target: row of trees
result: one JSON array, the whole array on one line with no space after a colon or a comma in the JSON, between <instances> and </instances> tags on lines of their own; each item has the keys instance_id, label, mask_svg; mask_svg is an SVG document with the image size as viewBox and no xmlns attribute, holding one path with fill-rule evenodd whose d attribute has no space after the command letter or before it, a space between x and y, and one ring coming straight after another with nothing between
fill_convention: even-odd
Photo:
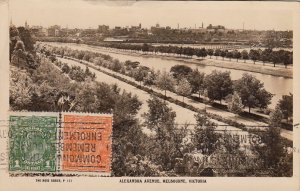
<instances>
[{"instance_id":1,"label":"row of trees","mask_svg":"<svg viewBox=\"0 0 300 191\"><path fill-rule=\"evenodd\" d=\"M263 50L259 49L251 49L250 51L244 50L240 51L238 50L216 49L194 48L189 47L169 46L154 46L147 44L139 45L135 44L118 43L120 44L105 44L102 46L109 47L119 49L131 50L147 52L160 53L165 53L177 55L190 57L195 56L203 58L207 56L215 56L216 60L218 57L227 58L230 60L235 58L237 62L241 59L245 61L249 59L255 64L256 61L261 61L264 65L266 61L267 62L271 62L275 65L280 63L286 66L293 63L293 52L287 51L282 49L277 51L268 48Z\"/></svg>"},{"instance_id":2,"label":"row of trees","mask_svg":"<svg viewBox=\"0 0 300 191\"><path fill-rule=\"evenodd\" d=\"M61 70L63 73L67 74L70 78L70 79L74 80L78 82L82 82L89 78L90 79L93 81L95 80L97 74L90 72L89 67L86 67L84 71L80 66L71 66L71 67L67 64L60 61L54 61L54 64L58 66Z\"/></svg>"},{"instance_id":3,"label":"row of trees","mask_svg":"<svg viewBox=\"0 0 300 191\"><path fill-rule=\"evenodd\" d=\"M164 91L166 97L166 92L169 91L175 92L184 97L189 96L194 93L208 97L212 101L216 100L221 101L226 99L226 97L236 92L242 101L243 106L248 107L250 112L251 108L259 107L260 108L266 108L270 103L272 96L272 94L266 91L262 82L261 82L252 75L245 73L242 78L234 82L231 79L230 72L213 71L210 75L206 75L197 69L194 70L187 66L183 65L179 65L173 66L169 72L163 71L156 71L145 66L141 66L138 62L127 61L123 64L118 60L111 58L110 56L88 51L83 51L73 50L66 48L59 48L51 47L51 51L57 54L61 54L63 51L63 55L74 57L80 60L81 59L92 62L100 66L105 67L122 74L127 75L133 78L141 84L148 86L155 86Z\"/></svg>"}]
</instances>

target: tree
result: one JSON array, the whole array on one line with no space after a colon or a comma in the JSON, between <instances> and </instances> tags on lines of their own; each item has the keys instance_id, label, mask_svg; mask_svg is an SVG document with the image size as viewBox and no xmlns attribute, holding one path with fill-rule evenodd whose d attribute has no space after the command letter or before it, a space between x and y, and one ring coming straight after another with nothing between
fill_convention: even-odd
<instances>
[{"instance_id":1,"label":"tree","mask_svg":"<svg viewBox=\"0 0 300 191\"><path fill-rule=\"evenodd\" d=\"M232 57L233 57L233 53L231 51L227 51L229 52L226 52L226 57L229 58L230 62Z\"/></svg>"},{"instance_id":2,"label":"tree","mask_svg":"<svg viewBox=\"0 0 300 191\"><path fill-rule=\"evenodd\" d=\"M154 96L151 96L151 99L147 100L147 103L149 108L148 112L143 114L143 116L145 119L145 125L152 130L155 130L155 132L159 133L159 126L163 124L173 125L176 116L176 112L173 111L172 108L168 107L168 104L163 101L160 99Z\"/></svg>"},{"instance_id":3,"label":"tree","mask_svg":"<svg viewBox=\"0 0 300 191\"><path fill-rule=\"evenodd\" d=\"M10 38L9 49L10 56L9 57L11 62L11 57L14 50L15 50L15 46L17 42L21 40L19 36L19 32L17 28L14 26L10 26L9 31ZM24 49L25 51L25 46Z\"/></svg>"},{"instance_id":4,"label":"tree","mask_svg":"<svg viewBox=\"0 0 300 191\"><path fill-rule=\"evenodd\" d=\"M292 55L291 52L283 50L279 50L278 53L280 58L280 62L282 62L285 66L286 69L288 64L292 64L291 59Z\"/></svg>"},{"instance_id":5,"label":"tree","mask_svg":"<svg viewBox=\"0 0 300 191\"><path fill-rule=\"evenodd\" d=\"M290 93L289 95L283 95L281 99L280 99L278 103L278 108L279 106L280 110L282 113L285 119L288 120L290 116L291 118L293 115L293 94Z\"/></svg>"},{"instance_id":6,"label":"tree","mask_svg":"<svg viewBox=\"0 0 300 191\"><path fill-rule=\"evenodd\" d=\"M241 56L244 61L245 63L246 61L249 57L248 52L245 50L244 49L241 53Z\"/></svg>"},{"instance_id":7,"label":"tree","mask_svg":"<svg viewBox=\"0 0 300 191\"><path fill-rule=\"evenodd\" d=\"M123 64L117 59L113 60L113 62L111 64L111 69L116 72L120 72L123 66Z\"/></svg>"},{"instance_id":8,"label":"tree","mask_svg":"<svg viewBox=\"0 0 300 191\"><path fill-rule=\"evenodd\" d=\"M136 69L134 69L133 74L134 79L139 82L140 82L140 86L142 82L147 75L149 70L150 69L145 68L140 66L141 67L139 67Z\"/></svg>"},{"instance_id":9,"label":"tree","mask_svg":"<svg viewBox=\"0 0 300 191\"><path fill-rule=\"evenodd\" d=\"M124 62L126 63L124 64L126 68L126 70L129 70L137 68L140 64L139 62L133 62L128 60Z\"/></svg>"},{"instance_id":10,"label":"tree","mask_svg":"<svg viewBox=\"0 0 300 191\"><path fill-rule=\"evenodd\" d=\"M221 100L225 98L228 94L232 93L233 90L232 87L233 84L230 76L230 72L229 71L223 72L215 70L210 74L205 77L205 85L207 90L208 96L209 99L214 100L219 100L221 104Z\"/></svg>"},{"instance_id":11,"label":"tree","mask_svg":"<svg viewBox=\"0 0 300 191\"><path fill-rule=\"evenodd\" d=\"M196 56L198 57L202 57L203 58L207 56L207 52L205 48L200 48L202 49L195 49Z\"/></svg>"},{"instance_id":12,"label":"tree","mask_svg":"<svg viewBox=\"0 0 300 191\"><path fill-rule=\"evenodd\" d=\"M167 90L172 91L174 90L175 81L171 75L170 75L165 71L163 71L158 77L156 81L156 83L159 89L163 90L164 92L165 90L165 98L166 96L166 92Z\"/></svg>"},{"instance_id":13,"label":"tree","mask_svg":"<svg viewBox=\"0 0 300 191\"><path fill-rule=\"evenodd\" d=\"M286 176L288 173L291 177L290 170L288 170L292 168L292 162L287 160L286 157L291 154L287 154L287 150L284 146L281 136L281 130L279 127L281 119L281 113L280 111L277 107L276 109L271 115L270 123L270 127L268 127L266 132L260 133L261 139L262 137L263 144L256 144L252 145L252 149L254 152L254 154L258 155L258 158L262 159L263 163L263 168L267 169L269 172L271 177L272 176Z\"/></svg>"},{"instance_id":14,"label":"tree","mask_svg":"<svg viewBox=\"0 0 300 191\"><path fill-rule=\"evenodd\" d=\"M218 148L219 144L218 139L219 141L220 135L215 131L215 127L213 123L208 120L207 116L200 113L196 113L195 116L197 123L195 127L194 133L192 137L192 141L195 146L197 150L199 150L204 154L210 155L211 154Z\"/></svg>"},{"instance_id":15,"label":"tree","mask_svg":"<svg viewBox=\"0 0 300 191\"><path fill-rule=\"evenodd\" d=\"M234 93L228 101L228 107L229 111L237 115L241 113L242 113L243 109L244 105L243 107L242 101L240 97L237 92L234 92Z\"/></svg>"},{"instance_id":16,"label":"tree","mask_svg":"<svg viewBox=\"0 0 300 191\"><path fill-rule=\"evenodd\" d=\"M192 70L189 66L183 65L176 65L172 67L171 66L170 72L173 76L175 79L186 78L192 71Z\"/></svg>"},{"instance_id":17,"label":"tree","mask_svg":"<svg viewBox=\"0 0 300 191\"><path fill-rule=\"evenodd\" d=\"M150 51L149 50L149 45L145 43L141 46L143 47L140 49L144 52Z\"/></svg>"},{"instance_id":18,"label":"tree","mask_svg":"<svg viewBox=\"0 0 300 191\"><path fill-rule=\"evenodd\" d=\"M249 57L254 63L255 65L255 63L260 57L259 51L257 50L251 49L249 53Z\"/></svg>"},{"instance_id":19,"label":"tree","mask_svg":"<svg viewBox=\"0 0 300 191\"><path fill-rule=\"evenodd\" d=\"M185 79L180 80L177 87L176 92L183 97L183 103L184 101L184 97L191 95L192 89L188 81L184 78Z\"/></svg>"},{"instance_id":20,"label":"tree","mask_svg":"<svg viewBox=\"0 0 300 191\"><path fill-rule=\"evenodd\" d=\"M228 51L229 50L221 50L220 55L224 61L224 57L225 58Z\"/></svg>"},{"instance_id":21,"label":"tree","mask_svg":"<svg viewBox=\"0 0 300 191\"><path fill-rule=\"evenodd\" d=\"M31 52L34 50L34 43L35 43L31 35L31 34L30 30L23 27L18 27L19 35L21 39L24 43L25 46L25 50Z\"/></svg>"},{"instance_id":22,"label":"tree","mask_svg":"<svg viewBox=\"0 0 300 191\"><path fill-rule=\"evenodd\" d=\"M270 57L272 53L272 49L264 49L262 52L261 56L260 54L260 59L263 63L263 65L264 65L266 61L270 61L271 58Z\"/></svg>"},{"instance_id":23,"label":"tree","mask_svg":"<svg viewBox=\"0 0 300 191\"><path fill-rule=\"evenodd\" d=\"M213 49L209 49L208 48L207 53L210 57L211 60L211 55L212 57L214 53Z\"/></svg>"},{"instance_id":24,"label":"tree","mask_svg":"<svg viewBox=\"0 0 300 191\"><path fill-rule=\"evenodd\" d=\"M183 54L191 57L194 55L194 49L190 47L186 47L184 48L183 49Z\"/></svg>"},{"instance_id":25,"label":"tree","mask_svg":"<svg viewBox=\"0 0 300 191\"><path fill-rule=\"evenodd\" d=\"M274 68L275 67L277 62L278 64L280 61L279 54L278 56L277 51L273 51L270 56L271 56L271 60L273 63Z\"/></svg>"},{"instance_id":26,"label":"tree","mask_svg":"<svg viewBox=\"0 0 300 191\"><path fill-rule=\"evenodd\" d=\"M158 164L162 165L162 168L166 170L172 170L175 164L175 159L179 157L183 158L183 154L181 150L182 146L183 138L187 136L183 131L175 132L180 129L175 129L175 122L176 112L173 111L172 108L169 108L167 103L156 97L152 96L151 99L147 100L149 111L143 114L145 121L145 126L155 131L155 138L150 146L148 154L150 159L154 160ZM181 135L179 134L184 133Z\"/></svg>"},{"instance_id":27,"label":"tree","mask_svg":"<svg viewBox=\"0 0 300 191\"><path fill-rule=\"evenodd\" d=\"M237 63L238 61L241 57L242 55L238 50L234 50L233 53L233 58L237 59Z\"/></svg>"},{"instance_id":28,"label":"tree","mask_svg":"<svg viewBox=\"0 0 300 191\"><path fill-rule=\"evenodd\" d=\"M146 86L151 86L155 84L156 78L157 77L154 70L153 69L149 71L148 71L147 75L143 78L143 84Z\"/></svg>"},{"instance_id":29,"label":"tree","mask_svg":"<svg viewBox=\"0 0 300 191\"><path fill-rule=\"evenodd\" d=\"M192 89L192 93L198 93L200 98L201 93L202 94L204 90L204 81L205 73L200 72L197 67L196 69L195 69L188 75L187 79L190 84L190 85Z\"/></svg>"},{"instance_id":30,"label":"tree","mask_svg":"<svg viewBox=\"0 0 300 191\"><path fill-rule=\"evenodd\" d=\"M215 58L217 59L217 57L221 55L221 50L220 49L216 49L214 53Z\"/></svg>"},{"instance_id":31,"label":"tree","mask_svg":"<svg viewBox=\"0 0 300 191\"><path fill-rule=\"evenodd\" d=\"M22 72L18 70L14 71L13 69L11 72L10 78L9 99L10 106L12 110L18 110L16 111L27 110L30 104L31 106L32 104L32 96L33 92L32 89L33 84L28 73Z\"/></svg>"},{"instance_id":32,"label":"tree","mask_svg":"<svg viewBox=\"0 0 300 191\"><path fill-rule=\"evenodd\" d=\"M243 105L248 107L249 109L249 114L251 109L251 108L258 107L264 108L271 103L270 102L273 95L265 90L264 88L264 84L262 83L252 75L247 73L244 73L242 78L234 82L234 90L238 93L242 100Z\"/></svg>"},{"instance_id":33,"label":"tree","mask_svg":"<svg viewBox=\"0 0 300 191\"><path fill-rule=\"evenodd\" d=\"M272 113L271 111L270 117L270 121L269 123L271 127L279 127L281 126L281 122L283 117L282 112L281 112L279 107L276 107L274 111Z\"/></svg>"}]
</instances>

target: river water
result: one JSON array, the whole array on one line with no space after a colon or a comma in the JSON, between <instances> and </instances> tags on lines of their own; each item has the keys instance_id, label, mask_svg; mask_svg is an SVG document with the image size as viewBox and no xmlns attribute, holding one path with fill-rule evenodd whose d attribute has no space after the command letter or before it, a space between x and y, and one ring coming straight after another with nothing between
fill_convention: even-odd
<instances>
[{"instance_id":1,"label":"river water","mask_svg":"<svg viewBox=\"0 0 300 191\"><path fill-rule=\"evenodd\" d=\"M197 64L184 62L170 59L166 59L159 57L148 57L132 54L125 54L121 51L120 53L108 51L102 47L98 47L80 44L53 43L48 43L56 46L60 46L69 47L73 49L94 51L110 55L110 56L123 62L127 60L136 61L140 62L141 65L147 66L156 70L164 70L169 71L171 67L179 64L183 64L188 66L192 68L198 68L202 72L209 74L214 70L225 71L230 71L232 80L236 80L242 77L242 76L245 71L239 70L229 69L212 66L199 65ZM247 72L253 75L262 82L263 82L266 90L270 92L274 95L269 106L271 108L275 108L276 104L277 104L279 99L281 99L282 95L287 95L293 92L293 79L275 76L263 74L252 72Z\"/></svg>"}]
</instances>

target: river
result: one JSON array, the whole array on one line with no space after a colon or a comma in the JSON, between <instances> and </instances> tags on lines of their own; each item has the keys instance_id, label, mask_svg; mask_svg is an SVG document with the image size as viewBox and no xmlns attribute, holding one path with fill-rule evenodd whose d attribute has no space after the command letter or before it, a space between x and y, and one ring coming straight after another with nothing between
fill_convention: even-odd
<instances>
[{"instance_id":1,"label":"river","mask_svg":"<svg viewBox=\"0 0 300 191\"><path fill-rule=\"evenodd\" d=\"M110 56L123 62L127 60L136 61L140 62L141 65L147 66L156 70L164 70L169 71L171 67L179 64L183 64L188 66L192 68L198 68L202 72L209 74L214 70L225 71L230 71L232 80L236 80L242 77L242 75L246 71L223 68L212 66L208 66L191 63L157 57L142 56L120 52L121 53L113 52L109 51L101 47L98 47L81 44L52 43L48 43L57 46L64 46L69 47L73 49L94 51L110 55ZM269 106L270 108L274 108L283 95L287 95L293 92L293 79L263 74L252 72L247 72L253 75L262 82L264 83L265 89L274 95Z\"/></svg>"}]
</instances>

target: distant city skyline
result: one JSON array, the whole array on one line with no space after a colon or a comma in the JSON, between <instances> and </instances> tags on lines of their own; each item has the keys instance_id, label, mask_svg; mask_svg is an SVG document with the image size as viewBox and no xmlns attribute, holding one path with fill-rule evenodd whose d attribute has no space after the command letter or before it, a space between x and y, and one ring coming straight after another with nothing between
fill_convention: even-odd
<instances>
[{"instance_id":1,"label":"distant city skyline","mask_svg":"<svg viewBox=\"0 0 300 191\"><path fill-rule=\"evenodd\" d=\"M71 1L67 0L14 0L10 2L10 14L13 24L18 26L23 25L27 21L30 26L38 26L48 27L54 25L59 25L64 28L96 28L100 25L107 25L111 28L118 26L124 27L137 26L141 23L143 28L149 28L156 25L157 23L161 26L169 26L172 28L177 28L179 23L179 28L200 28L203 21L205 29L209 24L216 25L222 25L229 29L243 29L243 25L246 30L293 30L293 12L287 2L278 6L273 2L272 6L266 6L269 2L258 2L261 6L247 2L218 2L218 4L211 2L173 2L167 1L163 2L153 1L111 1L81 0L75 0Z\"/></svg>"}]
</instances>

